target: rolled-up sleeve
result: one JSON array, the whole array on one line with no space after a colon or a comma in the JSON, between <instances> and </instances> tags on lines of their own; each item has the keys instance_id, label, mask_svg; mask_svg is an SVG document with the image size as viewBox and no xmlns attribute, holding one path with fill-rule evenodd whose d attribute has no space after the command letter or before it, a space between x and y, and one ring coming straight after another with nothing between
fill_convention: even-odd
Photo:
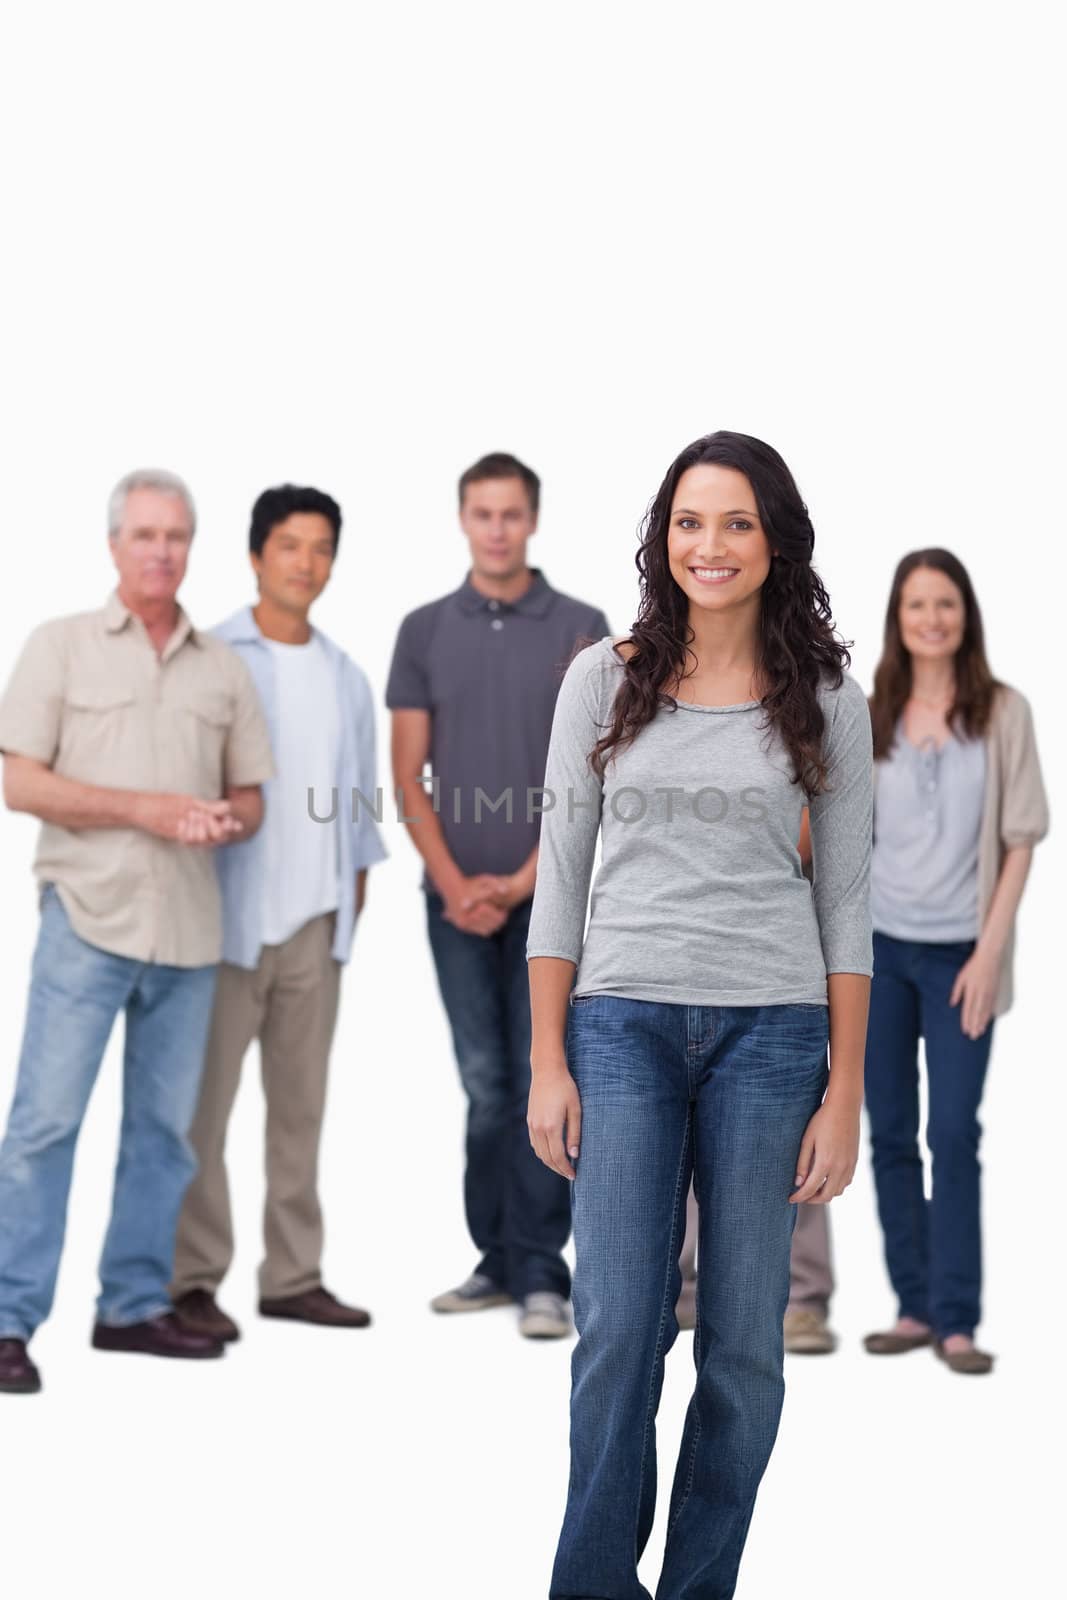
<instances>
[{"instance_id":1,"label":"rolled-up sleeve","mask_svg":"<svg viewBox=\"0 0 1067 1600\"><path fill-rule=\"evenodd\" d=\"M604 731L600 723L600 687L603 670L594 654L600 647L595 645L582 650L571 663L563 679L555 705L546 768L535 889L526 944L526 957L556 956L578 964L581 955L590 884L603 803L603 785L589 765L588 756Z\"/></svg>"},{"instance_id":2,"label":"rolled-up sleeve","mask_svg":"<svg viewBox=\"0 0 1067 1600\"><path fill-rule=\"evenodd\" d=\"M384 844L375 818L378 796L375 712L370 684L360 668L349 662L349 713L353 720L353 734L356 757L357 785L359 792L353 804L352 834L353 866L358 871L371 866L387 858L388 852Z\"/></svg>"},{"instance_id":3,"label":"rolled-up sleeve","mask_svg":"<svg viewBox=\"0 0 1067 1600\"><path fill-rule=\"evenodd\" d=\"M1019 691L1014 691L1015 699L1014 713L1006 728L1000 832L1004 848L1034 846L1047 835L1050 823L1049 805L1039 760L1032 713L1029 703Z\"/></svg>"},{"instance_id":4,"label":"rolled-up sleeve","mask_svg":"<svg viewBox=\"0 0 1067 1600\"><path fill-rule=\"evenodd\" d=\"M0 753L24 756L51 766L59 748L65 694L65 669L60 632L54 623L44 623L31 633L16 662L0 702Z\"/></svg>"},{"instance_id":5,"label":"rolled-up sleeve","mask_svg":"<svg viewBox=\"0 0 1067 1600\"><path fill-rule=\"evenodd\" d=\"M857 681L846 671L841 687L833 693L823 747L827 763L826 789L809 801L809 814L812 848L812 880L814 900L826 973L846 972L873 975L873 947L870 902L870 872L873 832L874 775L872 730L867 698Z\"/></svg>"}]
</instances>

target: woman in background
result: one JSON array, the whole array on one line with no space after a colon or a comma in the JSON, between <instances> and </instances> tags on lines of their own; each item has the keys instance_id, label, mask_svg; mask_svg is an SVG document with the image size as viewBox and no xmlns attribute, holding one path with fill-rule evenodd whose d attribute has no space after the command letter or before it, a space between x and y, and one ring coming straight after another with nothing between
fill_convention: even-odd
<instances>
[{"instance_id":1,"label":"woman in background","mask_svg":"<svg viewBox=\"0 0 1067 1600\"><path fill-rule=\"evenodd\" d=\"M871 1354L897 1354L930 1344L953 1371L972 1374L989 1373L994 1358L974 1345L981 1291L979 1108L996 1018L1011 1005L1013 930L1034 847L1048 831L1049 819L1029 704L1021 692L993 678L986 658L980 611L966 569L947 549L913 551L899 562L891 587L883 647L871 699L876 789L871 885L874 967L865 1075L875 1181L887 1263L900 1314L894 1326L864 1339ZM932 1155L932 1194L925 1200L920 1150L918 1044L925 1039L929 1110L926 1139Z\"/></svg>"}]
</instances>

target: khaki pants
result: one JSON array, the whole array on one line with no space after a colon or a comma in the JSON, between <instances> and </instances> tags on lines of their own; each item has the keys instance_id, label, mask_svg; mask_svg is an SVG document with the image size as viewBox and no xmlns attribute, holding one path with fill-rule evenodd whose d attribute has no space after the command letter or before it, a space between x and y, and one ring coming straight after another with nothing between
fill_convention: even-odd
<instances>
[{"instance_id":1,"label":"khaki pants","mask_svg":"<svg viewBox=\"0 0 1067 1600\"><path fill-rule=\"evenodd\" d=\"M801 1204L798 1209L790 1260L790 1307L809 1307L828 1315L830 1300L834 1291L828 1209L826 1205ZM685 1236L679 1261L684 1283L696 1279L698 1214L695 1196L691 1186L688 1198Z\"/></svg>"},{"instance_id":2,"label":"khaki pants","mask_svg":"<svg viewBox=\"0 0 1067 1600\"><path fill-rule=\"evenodd\" d=\"M215 1292L231 1264L233 1253L232 1219L224 1153L227 1128L248 1047L258 1037L266 1108L266 1200L264 1218L265 1257L259 1272L260 1298L285 1298L320 1285L323 1224L317 1189L318 1152L325 1105L328 1062L339 1000L340 966L330 954L336 918L332 913L311 920L280 946L265 946L254 972L225 963L220 966L197 1112L189 1135L200 1167L186 1194L178 1229L172 1289L174 1298L196 1287Z\"/></svg>"}]
</instances>

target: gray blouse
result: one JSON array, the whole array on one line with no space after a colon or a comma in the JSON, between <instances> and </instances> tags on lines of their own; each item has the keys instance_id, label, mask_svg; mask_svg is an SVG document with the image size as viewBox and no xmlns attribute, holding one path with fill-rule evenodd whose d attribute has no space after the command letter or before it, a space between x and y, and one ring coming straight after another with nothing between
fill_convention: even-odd
<instances>
[{"instance_id":1,"label":"gray blouse","mask_svg":"<svg viewBox=\"0 0 1067 1600\"><path fill-rule=\"evenodd\" d=\"M917 747L906 737L901 714L889 756L875 762L874 840L871 867L871 908L873 929L893 937L928 942L957 942L976 938L979 931L978 898L978 851L986 775L985 739L965 739L952 732L939 752L932 737Z\"/></svg>"},{"instance_id":2,"label":"gray blouse","mask_svg":"<svg viewBox=\"0 0 1067 1600\"><path fill-rule=\"evenodd\" d=\"M615 752L602 781L590 771L587 756L606 727L626 669L609 636L577 653L563 680L556 703L548 757L535 890L526 955L564 958L578 967L572 999L594 992L675 1004L715 1006L828 1003L827 973L872 973L869 889L873 787L871 722L865 693L847 670L839 686L819 685L829 786L809 804L814 881L805 878L797 848L804 797L781 739L765 722L758 700L720 707L679 702L676 711L662 705L630 746ZM586 915L598 839L602 849L586 929Z\"/></svg>"}]
</instances>

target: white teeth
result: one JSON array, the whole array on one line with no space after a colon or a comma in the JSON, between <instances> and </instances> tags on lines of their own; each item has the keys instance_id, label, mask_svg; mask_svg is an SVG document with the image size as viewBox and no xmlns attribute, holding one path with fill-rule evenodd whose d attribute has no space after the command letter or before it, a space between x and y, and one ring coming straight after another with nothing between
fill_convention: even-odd
<instances>
[{"instance_id":1,"label":"white teeth","mask_svg":"<svg viewBox=\"0 0 1067 1600\"><path fill-rule=\"evenodd\" d=\"M716 569L696 567L692 569L697 577L708 578L716 578L734 575L738 569L724 568Z\"/></svg>"}]
</instances>

